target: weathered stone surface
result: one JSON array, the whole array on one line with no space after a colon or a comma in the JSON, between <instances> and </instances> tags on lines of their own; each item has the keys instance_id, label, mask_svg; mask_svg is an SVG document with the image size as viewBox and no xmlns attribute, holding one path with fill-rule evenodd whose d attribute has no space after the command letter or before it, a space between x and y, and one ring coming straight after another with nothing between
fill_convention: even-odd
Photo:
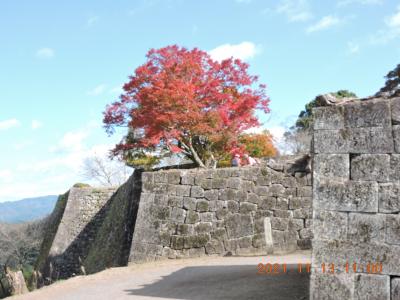
<instances>
[{"instance_id":1,"label":"weathered stone surface","mask_svg":"<svg viewBox=\"0 0 400 300\"><path fill-rule=\"evenodd\" d=\"M196 206L196 202L197 200L193 198L188 197L184 197L183 200L183 208L187 210L195 210Z\"/></svg>"},{"instance_id":2,"label":"weathered stone surface","mask_svg":"<svg viewBox=\"0 0 400 300\"><path fill-rule=\"evenodd\" d=\"M200 198L204 197L204 189L198 186L192 186L191 188L190 195L191 197L196 198Z\"/></svg>"},{"instance_id":3,"label":"weathered stone surface","mask_svg":"<svg viewBox=\"0 0 400 300\"><path fill-rule=\"evenodd\" d=\"M396 277L391 279L391 300L400 300L400 277Z\"/></svg>"},{"instance_id":4,"label":"weathered stone surface","mask_svg":"<svg viewBox=\"0 0 400 300\"><path fill-rule=\"evenodd\" d=\"M206 253L210 255L213 254L220 254L224 253L224 245L222 241L216 240L212 240L206 244L205 247Z\"/></svg>"},{"instance_id":5,"label":"weathered stone surface","mask_svg":"<svg viewBox=\"0 0 400 300\"><path fill-rule=\"evenodd\" d=\"M245 236L248 236L253 234L253 222L251 216L247 215L237 214L227 215L225 225L226 223L226 229L228 234L228 238L232 239L233 238L237 238Z\"/></svg>"},{"instance_id":6,"label":"weathered stone surface","mask_svg":"<svg viewBox=\"0 0 400 300\"><path fill-rule=\"evenodd\" d=\"M188 249L192 248L196 248L203 247L207 244L210 239L210 238L209 234L196 234L198 235L189 236L185 236L184 239L184 248Z\"/></svg>"},{"instance_id":7,"label":"weathered stone surface","mask_svg":"<svg viewBox=\"0 0 400 300\"><path fill-rule=\"evenodd\" d=\"M169 196L168 199L168 206L173 207L179 207L179 208L183 207L183 201L184 201L183 197L173 196Z\"/></svg>"},{"instance_id":8,"label":"weathered stone surface","mask_svg":"<svg viewBox=\"0 0 400 300\"><path fill-rule=\"evenodd\" d=\"M291 211L286 209L280 210L276 209L275 211L274 209L274 216L280 218L288 218L293 217L293 211Z\"/></svg>"},{"instance_id":9,"label":"weathered stone surface","mask_svg":"<svg viewBox=\"0 0 400 300\"><path fill-rule=\"evenodd\" d=\"M305 227L304 223L304 219L289 219L289 228L290 228L296 231L303 229Z\"/></svg>"},{"instance_id":10,"label":"weathered stone surface","mask_svg":"<svg viewBox=\"0 0 400 300\"><path fill-rule=\"evenodd\" d=\"M191 190L190 186L186 185L178 185L176 188L176 195L179 196L190 196L190 190Z\"/></svg>"},{"instance_id":11,"label":"weathered stone surface","mask_svg":"<svg viewBox=\"0 0 400 300\"><path fill-rule=\"evenodd\" d=\"M392 98L391 101L391 114L392 124L396 125L400 124L400 98Z\"/></svg>"},{"instance_id":12,"label":"weathered stone surface","mask_svg":"<svg viewBox=\"0 0 400 300\"><path fill-rule=\"evenodd\" d=\"M312 210L309 208L302 208L298 209L295 209L293 212L293 217L296 218L301 218L308 219L312 217Z\"/></svg>"},{"instance_id":13,"label":"weathered stone surface","mask_svg":"<svg viewBox=\"0 0 400 300\"><path fill-rule=\"evenodd\" d=\"M211 201L214 200L218 200L218 194L219 194L218 190L208 190L204 192L204 198Z\"/></svg>"},{"instance_id":14,"label":"weathered stone surface","mask_svg":"<svg viewBox=\"0 0 400 300\"><path fill-rule=\"evenodd\" d=\"M257 205L252 203L246 202L241 202L240 205L240 213L248 213L254 211L258 210L257 209Z\"/></svg>"},{"instance_id":15,"label":"weathered stone surface","mask_svg":"<svg viewBox=\"0 0 400 300\"><path fill-rule=\"evenodd\" d=\"M294 197L290 199L289 206L290 209L297 209L307 207L311 207L312 205L312 197Z\"/></svg>"},{"instance_id":16,"label":"weathered stone surface","mask_svg":"<svg viewBox=\"0 0 400 300\"><path fill-rule=\"evenodd\" d=\"M373 242L369 243L365 243L349 241L327 240L319 240L313 239L313 266L320 268L321 264L328 262L334 264L337 273L345 272L345 267L347 262L357 262L357 272L366 272L366 265L373 263L378 264L382 264L382 270L381 274L386 275L400 275L400 267L399 263L400 257L400 245L388 245L384 243L377 243Z\"/></svg>"},{"instance_id":17,"label":"weathered stone surface","mask_svg":"<svg viewBox=\"0 0 400 300\"><path fill-rule=\"evenodd\" d=\"M276 201L276 204L275 209L278 210L287 210L289 206L289 200L284 198L278 197Z\"/></svg>"},{"instance_id":18,"label":"weathered stone surface","mask_svg":"<svg viewBox=\"0 0 400 300\"><path fill-rule=\"evenodd\" d=\"M310 294L310 300L320 300L325 299L330 300L349 299L353 299L354 293L354 274L345 274L335 275L335 276L313 272L311 275Z\"/></svg>"},{"instance_id":19,"label":"weathered stone surface","mask_svg":"<svg viewBox=\"0 0 400 300\"><path fill-rule=\"evenodd\" d=\"M304 228L299 231L300 238L303 239L312 239L313 237L313 233L311 229L312 228Z\"/></svg>"},{"instance_id":20,"label":"weathered stone surface","mask_svg":"<svg viewBox=\"0 0 400 300\"><path fill-rule=\"evenodd\" d=\"M356 127L387 127L391 125L390 103L386 100L379 100L377 101L372 100L363 102L360 101L353 104L348 104L344 106L345 126L353 128Z\"/></svg>"},{"instance_id":21,"label":"weathered stone surface","mask_svg":"<svg viewBox=\"0 0 400 300\"><path fill-rule=\"evenodd\" d=\"M288 229L289 224L289 220L287 218L283 218L273 217L271 219L271 225L272 229L280 230L284 231Z\"/></svg>"},{"instance_id":22,"label":"weathered stone surface","mask_svg":"<svg viewBox=\"0 0 400 300\"><path fill-rule=\"evenodd\" d=\"M400 179L400 155L398 154L392 154L390 157L390 180L393 181L399 181Z\"/></svg>"},{"instance_id":23,"label":"weathered stone surface","mask_svg":"<svg viewBox=\"0 0 400 300\"><path fill-rule=\"evenodd\" d=\"M297 190L297 196L300 197L312 197L312 187L308 186L304 186L302 187L298 187Z\"/></svg>"},{"instance_id":24,"label":"weathered stone surface","mask_svg":"<svg viewBox=\"0 0 400 300\"><path fill-rule=\"evenodd\" d=\"M241 185L241 179L237 177L232 177L227 180L227 184L226 182L228 188L236 189L240 189Z\"/></svg>"},{"instance_id":25,"label":"weathered stone surface","mask_svg":"<svg viewBox=\"0 0 400 300\"><path fill-rule=\"evenodd\" d=\"M383 184L379 184L379 212L386 213L395 213L400 211L400 184L398 183L381 183Z\"/></svg>"},{"instance_id":26,"label":"weathered stone surface","mask_svg":"<svg viewBox=\"0 0 400 300\"><path fill-rule=\"evenodd\" d=\"M195 177L193 175L189 174L183 174L181 177L181 184L186 185L194 185L195 181Z\"/></svg>"},{"instance_id":27,"label":"weathered stone surface","mask_svg":"<svg viewBox=\"0 0 400 300\"><path fill-rule=\"evenodd\" d=\"M196 211L188 210L186 216L185 223L192 224L193 224L199 221L200 217L199 219L199 213L195 212Z\"/></svg>"},{"instance_id":28,"label":"weathered stone surface","mask_svg":"<svg viewBox=\"0 0 400 300\"><path fill-rule=\"evenodd\" d=\"M354 299L358 299L381 300L385 299L390 300L390 276L380 275L359 274L355 276Z\"/></svg>"},{"instance_id":29,"label":"weathered stone surface","mask_svg":"<svg viewBox=\"0 0 400 300\"><path fill-rule=\"evenodd\" d=\"M371 128L349 128L338 130L328 130L316 131L314 134L314 149L315 153L331 153L335 154L358 153L393 153L394 147L392 132L391 128L373 127ZM393 130L393 134L397 134L395 130Z\"/></svg>"},{"instance_id":30,"label":"weathered stone surface","mask_svg":"<svg viewBox=\"0 0 400 300\"><path fill-rule=\"evenodd\" d=\"M381 182L386 182L389 180L390 162L390 156L386 154L361 154L351 158L351 180L369 180Z\"/></svg>"},{"instance_id":31,"label":"weathered stone surface","mask_svg":"<svg viewBox=\"0 0 400 300\"><path fill-rule=\"evenodd\" d=\"M314 235L315 239L320 240L329 239L327 240L343 239L347 239L348 217L347 213L342 212L330 211L316 211L314 216L313 223L313 227Z\"/></svg>"},{"instance_id":32,"label":"weathered stone surface","mask_svg":"<svg viewBox=\"0 0 400 300\"><path fill-rule=\"evenodd\" d=\"M209 202L205 200L198 200L197 203L196 208L198 212L207 212L209 209Z\"/></svg>"},{"instance_id":33,"label":"weathered stone surface","mask_svg":"<svg viewBox=\"0 0 400 300\"><path fill-rule=\"evenodd\" d=\"M169 171L167 176L167 180L169 184L179 184L181 179L181 175L179 171Z\"/></svg>"},{"instance_id":34,"label":"weathered stone surface","mask_svg":"<svg viewBox=\"0 0 400 300\"><path fill-rule=\"evenodd\" d=\"M395 151L396 153L400 153L400 126L398 125L394 126L393 127L393 131L394 145Z\"/></svg>"},{"instance_id":35,"label":"weathered stone surface","mask_svg":"<svg viewBox=\"0 0 400 300\"><path fill-rule=\"evenodd\" d=\"M350 179L349 168L350 163L349 154L315 154L313 164L314 179L316 180L327 179L340 181L338 180L346 180Z\"/></svg>"},{"instance_id":36,"label":"weathered stone surface","mask_svg":"<svg viewBox=\"0 0 400 300\"><path fill-rule=\"evenodd\" d=\"M174 235L176 236L171 236L171 248L174 249L178 250L183 249L184 245L184 238L182 236Z\"/></svg>"},{"instance_id":37,"label":"weathered stone surface","mask_svg":"<svg viewBox=\"0 0 400 300\"><path fill-rule=\"evenodd\" d=\"M332 106L334 107L313 108L314 120L314 130L329 129L340 129L344 127L344 110L342 106Z\"/></svg>"},{"instance_id":38,"label":"weathered stone surface","mask_svg":"<svg viewBox=\"0 0 400 300\"><path fill-rule=\"evenodd\" d=\"M201 223L197 223L194 227L195 232L198 233L210 233L212 230L212 222L199 222Z\"/></svg>"},{"instance_id":39,"label":"weathered stone surface","mask_svg":"<svg viewBox=\"0 0 400 300\"><path fill-rule=\"evenodd\" d=\"M277 200L275 197L261 197L261 201L259 205L259 208L265 210L274 209L276 208L276 204Z\"/></svg>"},{"instance_id":40,"label":"weathered stone surface","mask_svg":"<svg viewBox=\"0 0 400 300\"><path fill-rule=\"evenodd\" d=\"M320 183L317 189L314 200L314 208L320 209L344 211L374 212L378 212L378 184L375 182L357 182L353 181L343 182L338 182L330 181L326 182Z\"/></svg>"},{"instance_id":41,"label":"weathered stone surface","mask_svg":"<svg viewBox=\"0 0 400 300\"><path fill-rule=\"evenodd\" d=\"M366 242L384 242L385 238L385 215L379 214L366 214L350 213L348 221L348 238L353 241Z\"/></svg>"},{"instance_id":42,"label":"weathered stone surface","mask_svg":"<svg viewBox=\"0 0 400 300\"><path fill-rule=\"evenodd\" d=\"M386 218L386 242L389 244L396 244L400 245L400 215L396 214L398 215L387 215Z\"/></svg>"},{"instance_id":43,"label":"weathered stone surface","mask_svg":"<svg viewBox=\"0 0 400 300\"><path fill-rule=\"evenodd\" d=\"M269 195L278 197L280 196L284 196L285 194L285 189L283 185L279 184L272 184L270 187L269 191Z\"/></svg>"}]
</instances>

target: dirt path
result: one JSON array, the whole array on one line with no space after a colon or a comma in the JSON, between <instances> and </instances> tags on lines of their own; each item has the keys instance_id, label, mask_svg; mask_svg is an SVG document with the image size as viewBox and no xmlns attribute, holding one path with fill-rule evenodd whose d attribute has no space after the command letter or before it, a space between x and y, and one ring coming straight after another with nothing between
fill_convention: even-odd
<instances>
[{"instance_id":1,"label":"dirt path","mask_svg":"<svg viewBox=\"0 0 400 300\"><path fill-rule=\"evenodd\" d=\"M308 299L308 292L309 276L304 269L302 273L297 272L297 263L310 263L310 252L305 251L283 256L243 257L212 257L193 259L164 261L111 269L89 276L80 276L57 283L26 295L9 298L15 300L39 300L48 299L67 300L110 299L114 300L121 299L185 299L189 300L218 299L265 299L272 300L276 299L283 300ZM272 263L287 264L288 271L285 275L281 270L280 274L257 275L257 267L259 263Z\"/></svg>"}]
</instances>

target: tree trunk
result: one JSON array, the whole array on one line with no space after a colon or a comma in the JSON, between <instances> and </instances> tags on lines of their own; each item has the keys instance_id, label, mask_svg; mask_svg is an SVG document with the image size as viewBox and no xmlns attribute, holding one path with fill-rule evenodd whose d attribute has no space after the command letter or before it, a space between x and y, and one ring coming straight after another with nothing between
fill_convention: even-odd
<instances>
[{"instance_id":1,"label":"tree trunk","mask_svg":"<svg viewBox=\"0 0 400 300\"><path fill-rule=\"evenodd\" d=\"M192 155L194 160L198 165L198 166L202 168L206 168L206 167L198 155L193 146L191 140L189 142L189 149Z\"/></svg>"}]
</instances>

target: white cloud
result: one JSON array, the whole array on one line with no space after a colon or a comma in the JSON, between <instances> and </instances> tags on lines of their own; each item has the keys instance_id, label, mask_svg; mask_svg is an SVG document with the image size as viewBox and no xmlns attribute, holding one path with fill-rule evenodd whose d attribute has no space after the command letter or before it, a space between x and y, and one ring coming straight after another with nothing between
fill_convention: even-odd
<instances>
[{"instance_id":1,"label":"white cloud","mask_svg":"<svg viewBox=\"0 0 400 300\"><path fill-rule=\"evenodd\" d=\"M92 96L96 96L101 95L105 91L107 86L105 84L101 84L97 86L87 92L88 95Z\"/></svg>"},{"instance_id":2,"label":"white cloud","mask_svg":"<svg viewBox=\"0 0 400 300\"><path fill-rule=\"evenodd\" d=\"M253 43L245 41L239 44L224 44L217 47L209 51L210 56L215 60L220 61L232 57L237 58L243 60L247 60L253 58L257 54L261 52L261 48Z\"/></svg>"},{"instance_id":3,"label":"white cloud","mask_svg":"<svg viewBox=\"0 0 400 300\"><path fill-rule=\"evenodd\" d=\"M123 91L123 85L120 85L116 86L110 89L109 92L111 94L121 94Z\"/></svg>"},{"instance_id":4,"label":"white cloud","mask_svg":"<svg viewBox=\"0 0 400 300\"><path fill-rule=\"evenodd\" d=\"M339 1L338 2L338 6L346 6L352 4L370 5L378 5L383 4L383 0L341 0Z\"/></svg>"},{"instance_id":5,"label":"white cloud","mask_svg":"<svg viewBox=\"0 0 400 300\"><path fill-rule=\"evenodd\" d=\"M400 28L400 6L397 7L397 12L394 14L385 18L385 22L388 27L398 29Z\"/></svg>"},{"instance_id":6,"label":"white cloud","mask_svg":"<svg viewBox=\"0 0 400 300\"><path fill-rule=\"evenodd\" d=\"M354 54L359 53L360 49L360 48L359 44L352 42L348 42L347 45L348 49L348 53L350 54Z\"/></svg>"},{"instance_id":7,"label":"white cloud","mask_svg":"<svg viewBox=\"0 0 400 300\"><path fill-rule=\"evenodd\" d=\"M63 137L61 139L56 146L51 147L50 150L52 152L61 152L65 151L69 152L80 151L83 147L83 141L89 136L89 132L86 130L81 130L83 131L69 132L65 133Z\"/></svg>"},{"instance_id":8,"label":"white cloud","mask_svg":"<svg viewBox=\"0 0 400 300\"><path fill-rule=\"evenodd\" d=\"M17 127L21 125L19 121L17 119L13 118L14 119L3 120L5 121L0 121L0 130L6 130L12 128Z\"/></svg>"},{"instance_id":9,"label":"white cloud","mask_svg":"<svg viewBox=\"0 0 400 300\"><path fill-rule=\"evenodd\" d=\"M307 30L308 33L311 33L327 29L335 26L341 23L341 20L338 18L334 16L328 15L329 16L325 16L322 18L316 23L315 24L308 27Z\"/></svg>"},{"instance_id":10,"label":"white cloud","mask_svg":"<svg viewBox=\"0 0 400 300\"><path fill-rule=\"evenodd\" d=\"M36 56L39 58L46 59L53 58L55 55L55 51L51 48L50 48L45 47L38 50L37 49Z\"/></svg>"},{"instance_id":11,"label":"white cloud","mask_svg":"<svg viewBox=\"0 0 400 300\"><path fill-rule=\"evenodd\" d=\"M370 37L370 40L371 44L384 44L400 36L400 4L397 8L395 13L391 15L384 18L384 22L386 26L384 29L381 29L376 33Z\"/></svg>"},{"instance_id":12,"label":"white cloud","mask_svg":"<svg viewBox=\"0 0 400 300\"><path fill-rule=\"evenodd\" d=\"M43 126L42 122L41 122L37 120L32 120L31 124L31 128L34 130L39 128Z\"/></svg>"},{"instance_id":13,"label":"white cloud","mask_svg":"<svg viewBox=\"0 0 400 300\"><path fill-rule=\"evenodd\" d=\"M310 10L310 6L308 0L281 0L276 10L276 12L283 14L287 17L289 22L303 22L308 20L312 18L312 14Z\"/></svg>"}]
</instances>

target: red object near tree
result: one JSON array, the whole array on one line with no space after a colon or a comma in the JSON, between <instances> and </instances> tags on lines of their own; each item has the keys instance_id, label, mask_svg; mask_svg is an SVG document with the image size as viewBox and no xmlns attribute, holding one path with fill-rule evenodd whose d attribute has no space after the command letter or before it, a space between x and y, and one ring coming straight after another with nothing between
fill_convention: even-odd
<instances>
[{"instance_id":1,"label":"red object near tree","mask_svg":"<svg viewBox=\"0 0 400 300\"><path fill-rule=\"evenodd\" d=\"M115 127L128 127L128 133L113 151L113 155L123 155L130 151L163 148L166 152L181 153L201 167L215 167L217 162L228 152L232 152L235 148L240 147L239 136L244 130L261 125L254 113L258 109L268 114L269 99L265 93L265 85L257 85L258 78L248 74L248 64L232 58L219 62L212 59L207 52L195 48L191 50L174 45L148 51L146 63L138 67L123 88L124 92L117 101L107 106L103 121L108 133L113 133ZM132 132L136 133L133 139Z\"/></svg>"}]
</instances>

